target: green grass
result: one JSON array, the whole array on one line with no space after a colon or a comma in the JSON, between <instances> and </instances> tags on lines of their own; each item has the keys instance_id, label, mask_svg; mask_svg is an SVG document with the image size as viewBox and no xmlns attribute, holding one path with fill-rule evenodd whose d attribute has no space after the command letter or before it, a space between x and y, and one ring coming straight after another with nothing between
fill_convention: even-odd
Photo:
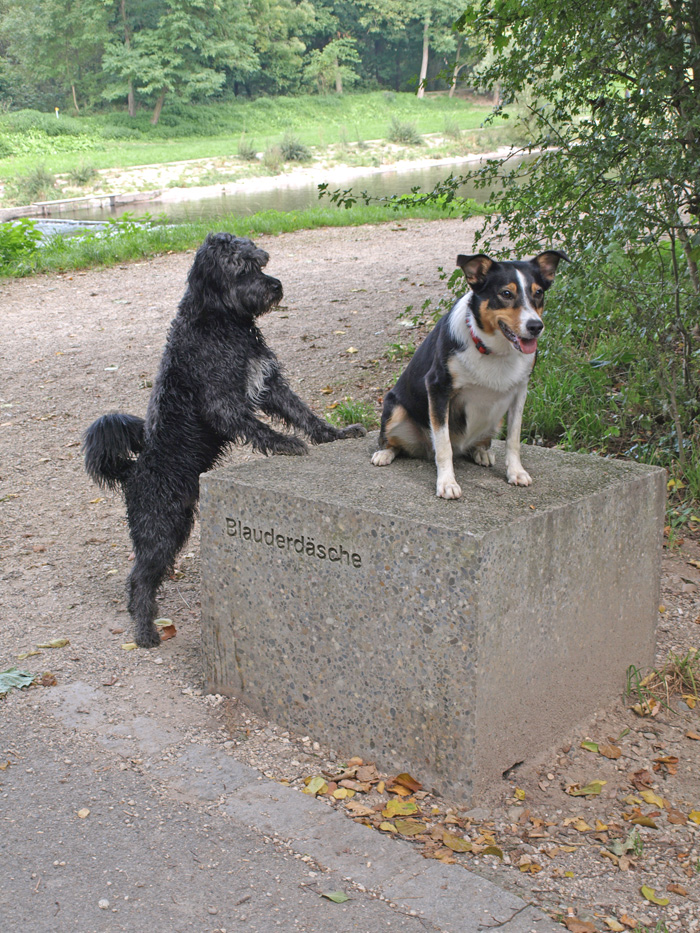
<instances>
[{"instance_id":1,"label":"green grass","mask_svg":"<svg viewBox=\"0 0 700 933\"><path fill-rule=\"evenodd\" d=\"M371 403L347 398L338 403L329 415L329 420L342 427L354 424L362 424L368 429L372 429L378 426L379 422L378 410Z\"/></svg>"},{"instance_id":2,"label":"green grass","mask_svg":"<svg viewBox=\"0 0 700 933\"><path fill-rule=\"evenodd\" d=\"M345 95L263 98L189 107L166 104L159 126L152 127L149 122L150 112L140 112L134 119L121 112L60 119L32 111L12 112L0 115L0 136L4 137L0 154L16 150L0 159L0 178L5 179L28 173L40 162L53 174L75 170L87 160L97 169L115 168L201 158L236 156L242 134L254 139L260 151L281 143L285 134L292 133L301 145L325 147L353 140L384 139L391 120L414 123L418 134L442 133L446 124L464 131L477 131L492 108L444 96L418 100L412 93L387 95L380 91Z\"/></svg>"},{"instance_id":3,"label":"green grass","mask_svg":"<svg viewBox=\"0 0 700 933\"><path fill-rule=\"evenodd\" d=\"M177 224L137 221L127 215L111 223L106 232L89 233L81 237L65 238L56 234L42 248L14 255L10 250L4 255L0 249L0 276L19 277L40 273L58 272L113 265L131 260L153 257L164 253L190 250L198 247L212 228L210 220ZM397 211L380 205L356 205L348 210L330 206L290 212L266 211L246 217L232 215L217 219L217 228L242 236L274 235L301 229L383 223L412 218L429 220L444 219L445 211L434 207L420 207ZM0 227L0 244L4 232L15 243L14 224L4 222ZM471 211L478 213L479 207L472 202ZM25 226L32 227L32 221L24 221Z\"/></svg>"}]
</instances>

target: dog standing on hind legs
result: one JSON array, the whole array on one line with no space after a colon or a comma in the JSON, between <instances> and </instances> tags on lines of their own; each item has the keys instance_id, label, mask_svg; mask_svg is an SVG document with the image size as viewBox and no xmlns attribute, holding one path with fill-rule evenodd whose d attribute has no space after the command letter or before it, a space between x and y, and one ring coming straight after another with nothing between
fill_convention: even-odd
<instances>
[{"instance_id":1,"label":"dog standing on hind legs","mask_svg":"<svg viewBox=\"0 0 700 933\"><path fill-rule=\"evenodd\" d=\"M102 416L86 430L83 445L86 471L100 486L123 489L135 558L127 585L128 607L135 624L135 643L144 648L158 645L161 638L154 623L157 591L192 531L199 494L199 475L211 469L232 443L249 443L262 454L306 454L307 446L299 436L280 433L256 417L256 411L304 433L315 445L367 433L361 424L339 429L320 418L292 391L255 321L280 302L283 294L281 281L261 271L270 257L247 239L223 233L209 235L197 252L188 276L187 288L172 323L145 419L119 412Z\"/></svg>"},{"instance_id":2,"label":"dog standing on hind legs","mask_svg":"<svg viewBox=\"0 0 700 933\"><path fill-rule=\"evenodd\" d=\"M484 254L457 256L457 264L463 271L470 287L466 294L459 299L424 340L384 402L378 449L371 458L375 466L388 466L400 452L415 457L434 456L437 469L436 496L456 500L463 494L454 474L453 453L470 455L477 464L488 467L495 463L490 444L507 412L508 420L505 461L507 480L512 485L529 486L532 481L520 461L520 434L528 381L535 361L538 338L545 327L541 319L545 291L551 286L560 260L569 258L563 253L549 249L529 261L497 262Z\"/></svg>"}]
</instances>

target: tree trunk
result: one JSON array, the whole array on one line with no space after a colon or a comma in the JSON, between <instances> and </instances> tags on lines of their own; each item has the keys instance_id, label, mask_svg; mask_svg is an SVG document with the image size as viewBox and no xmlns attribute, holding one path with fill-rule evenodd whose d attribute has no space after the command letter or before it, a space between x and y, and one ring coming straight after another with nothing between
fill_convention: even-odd
<instances>
[{"instance_id":1,"label":"tree trunk","mask_svg":"<svg viewBox=\"0 0 700 933\"><path fill-rule=\"evenodd\" d=\"M455 63L450 87L448 96L451 98L455 93L459 72L463 66L459 66L459 58L464 37L460 36L458 45L455 56Z\"/></svg>"},{"instance_id":2,"label":"tree trunk","mask_svg":"<svg viewBox=\"0 0 700 933\"><path fill-rule=\"evenodd\" d=\"M342 77L337 56L334 63L335 67L335 81L336 93L342 95L343 91Z\"/></svg>"},{"instance_id":3,"label":"tree trunk","mask_svg":"<svg viewBox=\"0 0 700 933\"><path fill-rule=\"evenodd\" d=\"M166 94L166 90L163 90L157 99L156 103L150 122L154 127L158 123L161 112Z\"/></svg>"},{"instance_id":4,"label":"tree trunk","mask_svg":"<svg viewBox=\"0 0 700 933\"><path fill-rule=\"evenodd\" d=\"M422 98L424 97L429 55L429 39L430 17L430 12L426 12L424 21L423 40L423 51L422 60L417 97Z\"/></svg>"},{"instance_id":5,"label":"tree trunk","mask_svg":"<svg viewBox=\"0 0 700 933\"><path fill-rule=\"evenodd\" d=\"M120 6L120 10L124 31L124 42L126 49L130 49L131 45L127 19L126 14L126 0L121 0ZM127 96L128 114L131 118L135 116L135 98L132 80L129 78Z\"/></svg>"},{"instance_id":6,"label":"tree trunk","mask_svg":"<svg viewBox=\"0 0 700 933\"><path fill-rule=\"evenodd\" d=\"M79 108L76 93L75 86L72 82L71 87L74 106L76 113L79 113Z\"/></svg>"}]
</instances>

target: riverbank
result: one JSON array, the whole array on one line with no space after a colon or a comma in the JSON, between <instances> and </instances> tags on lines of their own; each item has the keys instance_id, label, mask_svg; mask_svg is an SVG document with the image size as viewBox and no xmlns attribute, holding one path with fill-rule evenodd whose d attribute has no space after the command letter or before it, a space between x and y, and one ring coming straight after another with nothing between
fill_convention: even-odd
<instances>
[{"instance_id":1,"label":"riverbank","mask_svg":"<svg viewBox=\"0 0 700 933\"><path fill-rule=\"evenodd\" d=\"M316 185L326 182L330 188L380 176L418 174L445 168L445 175L486 158L503 158L515 150L508 146L483 150L475 140L450 140L443 135L422 136L421 145L403 146L375 140L340 151L338 147L308 148L309 158L301 162L287 161L272 165L266 157L268 153L256 153L254 161L242 162L241 157L193 159L95 171L90 180L79 187L72 186L70 174L56 175L55 196L30 203L0 208L0 221L23 217L67 215L87 217L86 211L100 211L105 216L117 216L127 211L133 214L158 213L159 206L270 193L309 189L315 199ZM0 183L0 204L5 190Z\"/></svg>"}]
</instances>

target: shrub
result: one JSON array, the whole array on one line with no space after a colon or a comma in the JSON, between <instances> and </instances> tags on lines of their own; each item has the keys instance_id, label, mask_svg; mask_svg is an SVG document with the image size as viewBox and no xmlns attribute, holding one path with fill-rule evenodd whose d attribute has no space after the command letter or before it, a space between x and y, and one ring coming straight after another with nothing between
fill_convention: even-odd
<instances>
[{"instance_id":1,"label":"shrub","mask_svg":"<svg viewBox=\"0 0 700 933\"><path fill-rule=\"evenodd\" d=\"M257 161L257 149L254 144L245 137L243 133L239 141L237 153L239 158L248 162L253 162Z\"/></svg>"},{"instance_id":2,"label":"shrub","mask_svg":"<svg viewBox=\"0 0 700 933\"><path fill-rule=\"evenodd\" d=\"M83 186L88 184L98 176L98 171L93 165L87 164L82 164L71 170L68 174L70 181L79 186Z\"/></svg>"},{"instance_id":3,"label":"shrub","mask_svg":"<svg viewBox=\"0 0 700 933\"><path fill-rule=\"evenodd\" d=\"M421 145L423 139L418 132L415 124L401 121L393 115L389 127L388 138L391 142L404 145Z\"/></svg>"},{"instance_id":4,"label":"shrub","mask_svg":"<svg viewBox=\"0 0 700 933\"><path fill-rule=\"evenodd\" d=\"M17 220L0 223L0 269L4 269L9 266L15 265L23 259L38 249L42 234L37 230L35 222L25 218Z\"/></svg>"},{"instance_id":5,"label":"shrub","mask_svg":"<svg viewBox=\"0 0 700 933\"><path fill-rule=\"evenodd\" d=\"M267 148L264 153L262 160L263 164L268 171L272 173L277 173L281 170L282 164L282 154L279 146L273 146Z\"/></svg>"},{"instance_id":6,"label":"shrub","mask_svg":"<svg viewBox=\"0 0 700 933\"><path fill-rule=\"evenodd\" d=\"M299 139L289 132L284 135L279 147L282 157L284 161L301 162L307 161L311 159L311 151Z\"/></svg>"},{"instance_id":7,"label":"shrub","mask_svg":"<svg viewBox=\"0 0 700 933\"><path fill-rule=\"evenodd\" d=\"M335 423L341 426L345 426L358 423L362 424L369 429L376 427L379 421L375 407L370 403L346 398L333 409L330 414L330 420Z\"/></svg>"},{"instance_id":8,"label":"shrub","mask_svg":"<svg viewBox=\"0 0 700 933\"><path fill-rule=\"evenodd\" d=\"M40 165L26 176L16 176L15 180L7 183L6 194L13 200L20 203L26 203L43 200L48 200L50 196L55 190L56 182L54 176L44 165Z\"/></svg>"}]
</instances>

